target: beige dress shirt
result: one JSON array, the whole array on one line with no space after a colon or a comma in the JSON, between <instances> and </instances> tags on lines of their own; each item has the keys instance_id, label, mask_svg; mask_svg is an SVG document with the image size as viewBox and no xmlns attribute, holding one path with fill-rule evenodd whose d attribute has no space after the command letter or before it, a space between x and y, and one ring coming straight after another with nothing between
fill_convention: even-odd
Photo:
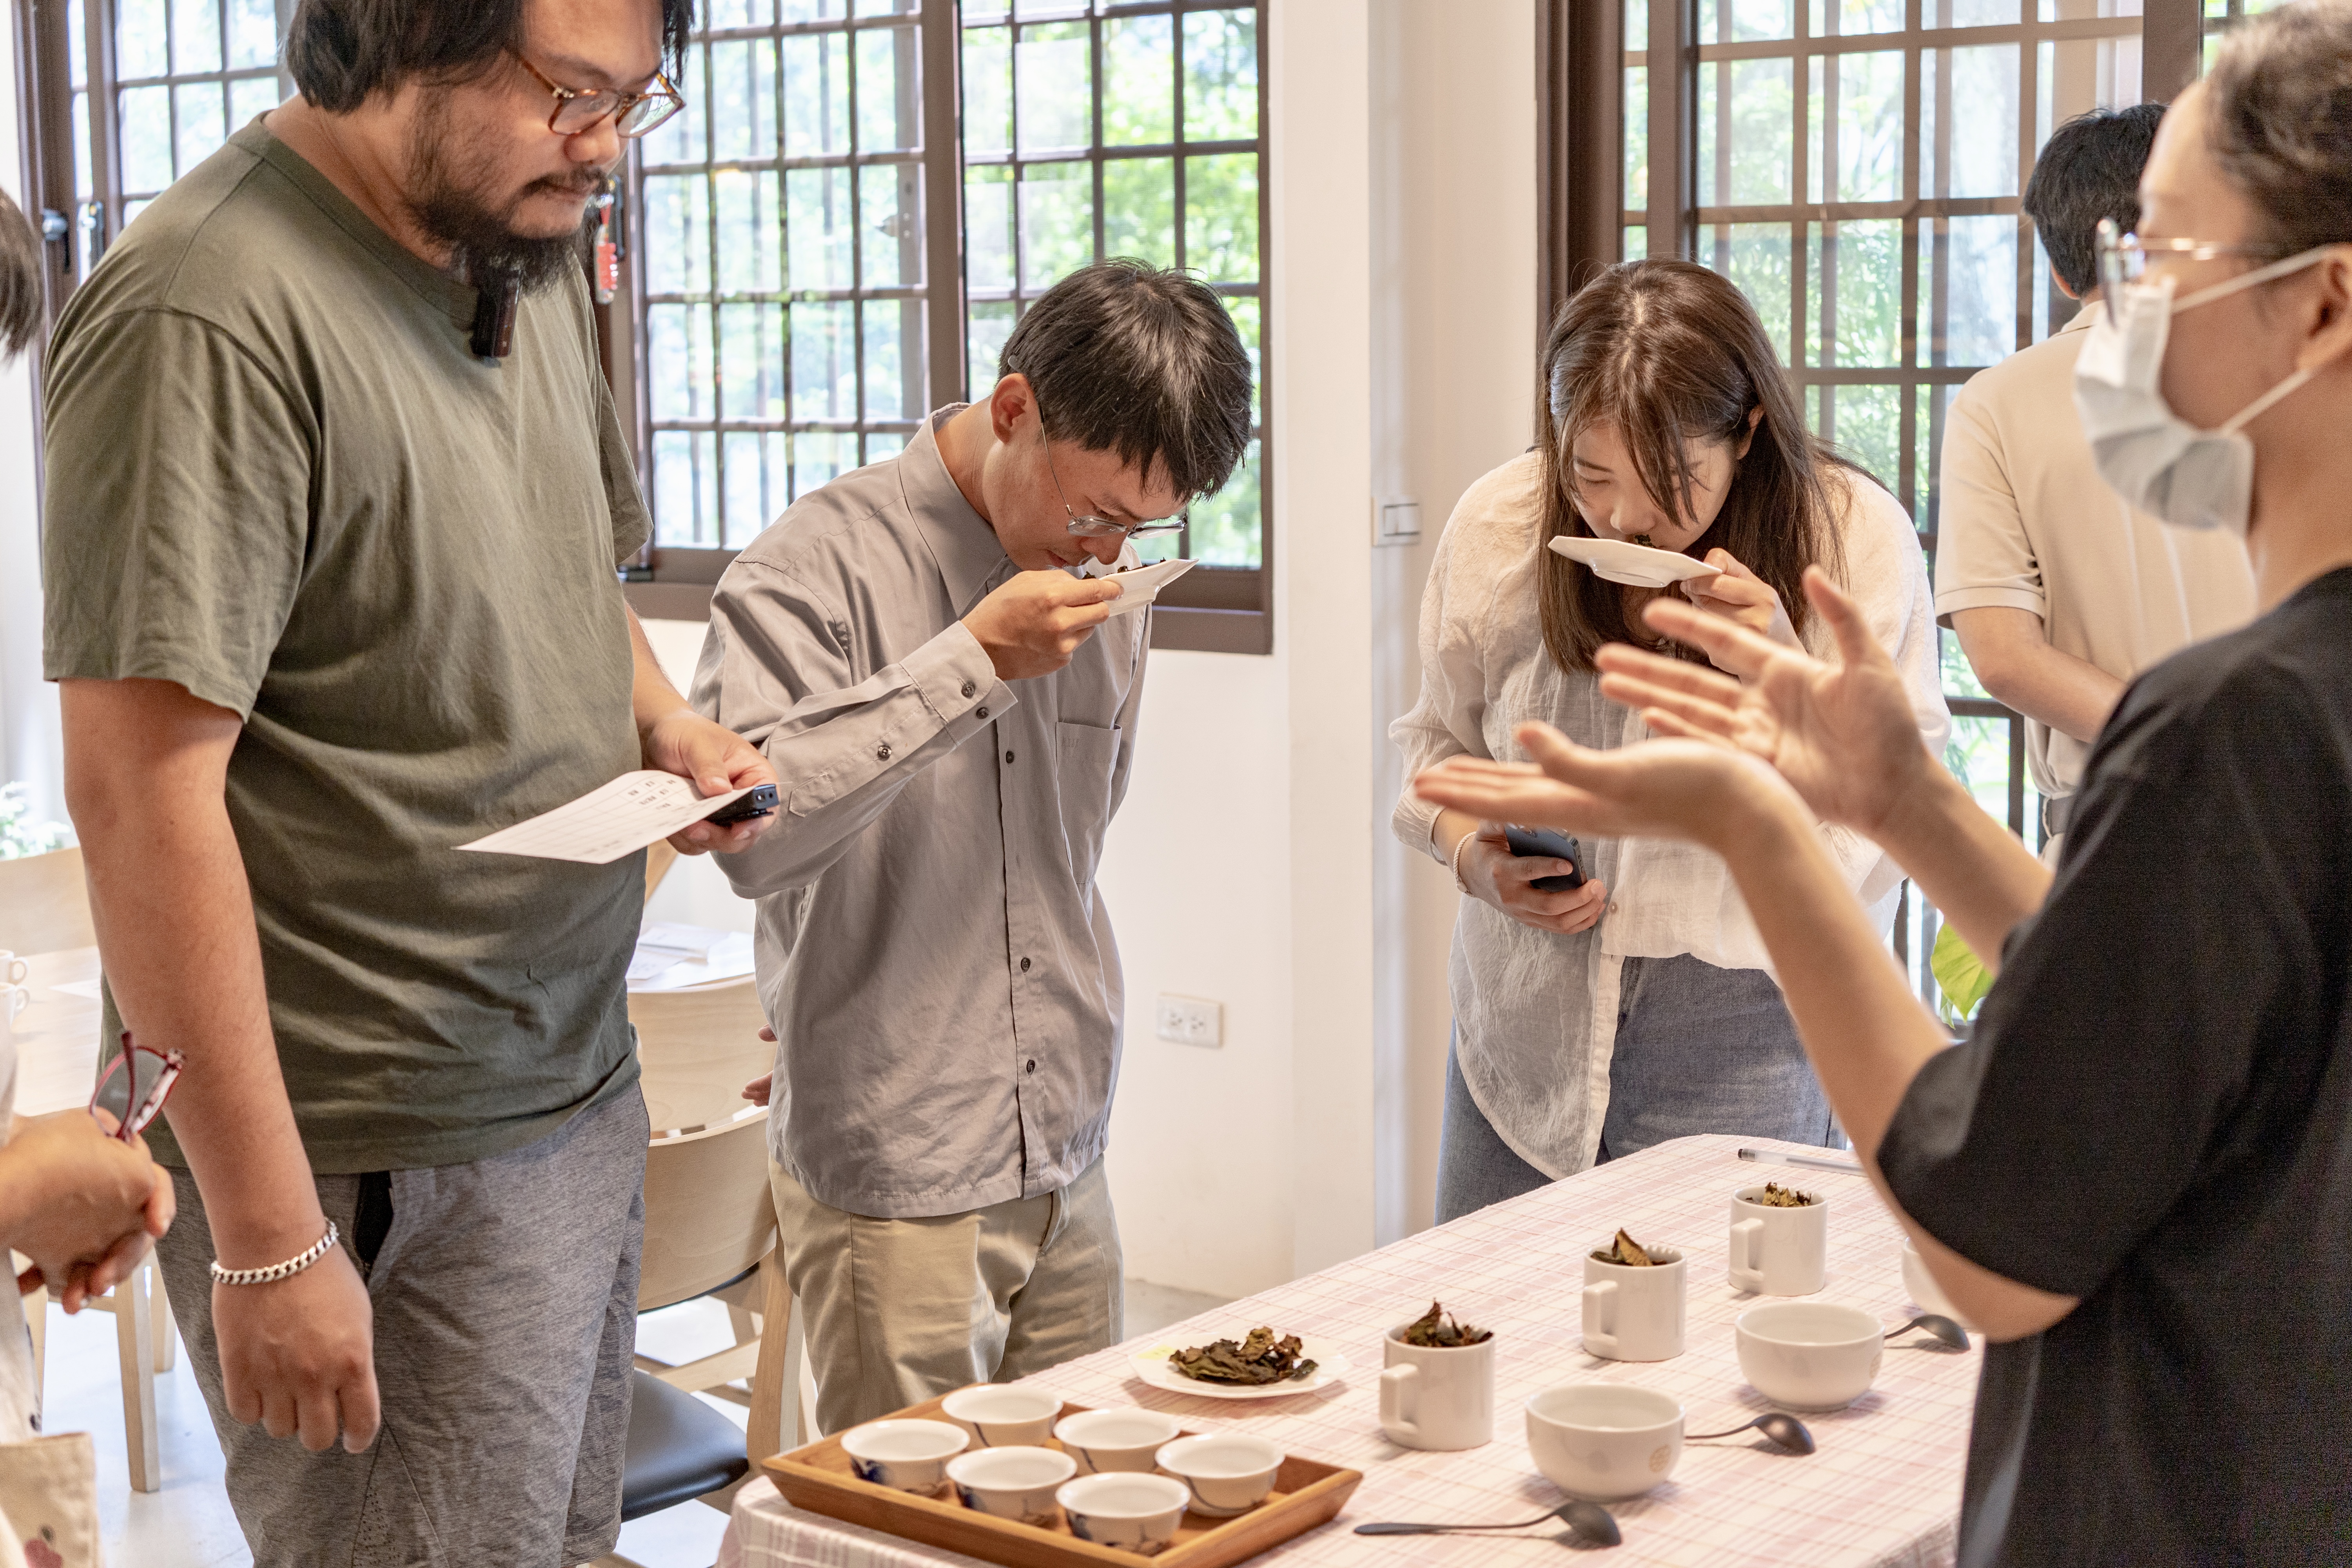
<instances>
[{"instance_id":1,"label":"beige dress shirt","mask_svg":"<svg viewBox=\"0 0 2352 1568\"><path fill-rule=\"evenodd\" d=\"M955 1214L1066 1187L1102 1155L1120 1048L1124 987L1108 916L1094 883L1106 830L1130 776L1151 611L1113 616L1054 675L1005 683L960 618L1017 569L946 471L929 420L900 455L856 470L797 500L730 565L717 587L692 696L698 709L760 746L779 774L782 810L751 848L719 859L738 893L758 900L754 946L762 1005L778 1038L770 1141L778 1161L816 1201L861 1215L898 1219Z\"/></svg>"},{"instance_id":2,"label":"beige dress shirt","mask_svg":"<svg viewBox=\"0 0 2352 1568\"><path fill-rule=\"evenodd\" d=\"M1974 375L1951 404L1942 453L1934 610L1946 622L1954 611L1998 605L2040 616L2050 646L2125 680L2187 645L2246 624L2256 608L2252 571L2242 542L2226 532L2176 530L2128 507L2099 477L2072 399L2073 372L2095 306L2084 309L2062 332ZM2035 788L2046 796L2070 796L2077 788L2090 746L2028 719L2027 763Z\"/></svg>"}]
</instances>

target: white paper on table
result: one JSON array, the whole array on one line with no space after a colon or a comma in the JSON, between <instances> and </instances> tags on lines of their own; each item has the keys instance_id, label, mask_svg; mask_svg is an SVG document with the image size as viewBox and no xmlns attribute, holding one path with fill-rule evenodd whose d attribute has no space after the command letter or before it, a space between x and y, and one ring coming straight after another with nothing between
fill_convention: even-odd
<instances>
[{"instance_id":1,"label":"white paper on table","mask_svg":"<svg viewBox=\"0 0 2352 1568\"><path fill-rule=\"evenodd\" d=\"M667 992L748 977L755 972L751 936L747 933L726 933L715 948L702 960L688 959L671 963L641 979L636 977L634 964L627 989L633 992Z\"/></svg>"},{"instance_id":2,"label":"white paper on table","mask_svg":"<svg viewBox=\"0 0 2352 1568\"><path fill-rule=\"evenodd\" d=\"M749 787L702 797L688 779L660 771L644 770L627 773L570 803L457 847L463 850L552 858L589 864L605 864L677 832L751 792Z\"/></svg>"},{"instance_id":3,"label":"white paper on table","mask_svg":"<svg viewBox=\"0 0 2352 1568\"><path fill-rule=\"evenodd\" d=\"M1121 572L1090 561L1076 574L1087 577L1112 577L1121 584L1122 595L1109 603L1109 614L1114 616L1138 611L1152 603L1160 590L1196 564L1192 559L1174 558Z\"/></svg>"},{"instance_id":4,"label":"white paper on table","mask_svg":"<svg viewBox=\"0 0 2352 1568\"><path fill-rule=\"evenodd\" d=\"M65 994L91 1001L102 1001L100 983L98 979L60 983L50 986L50 990Z\"/></svg>"},{"instance_id":5,"label":"white paper on table","mask_svg":"<svg viewBox=\"0 0 2352 1568\"><path fill-rule=\"evenodd\" d=\"M640 932L626 974L627 981L635 982L651 980L671 967L683 963L705 961L730 935L722 931L675 922L662 922L646 926Z\"/></svg>"}]
</instances>

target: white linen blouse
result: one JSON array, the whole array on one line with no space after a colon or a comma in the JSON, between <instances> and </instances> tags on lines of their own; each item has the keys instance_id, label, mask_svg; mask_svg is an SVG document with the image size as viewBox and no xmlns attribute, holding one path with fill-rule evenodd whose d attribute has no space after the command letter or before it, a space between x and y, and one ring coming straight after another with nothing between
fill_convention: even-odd
<instances>
[{"instance_id":1,"label":"white linen blouse","mask_svg":"<svg viewBox=\"0 0 2352 1568\"><path fill-rule=\"evenodd\" d=\"M1462 898L1448 967L1459 1065L1474 1100L1509 1148L1555 1180L1591 1165L1604 1121L1623 959L1690 954L1719 968L1770 970L1759 933L1720 857L1678 840L1586 838L1587 873L1607 885L1610 902L1596 926L1570 936L1528 928L1475 898ZM1524 761L1510 733L1518 723L1541 718L1585 747L1613 749L1650 735L1635 713L1602 700L1593 673L1560 670L1543 644L1535 588L1542 514L1538 457L1530 451L1484 476L1462 497L1446 524L1424 593L1419 633L1423 680L1419 702L1389 731L1405 752L1407 780L1453 754ZM1951 724L1940 687L1931 597L1923 555L1910 519L1895 498L1869 480L1833 469L1828 481L1842 532L1845 585L1903 673L1926 743L1939 752ZM1903 874L1873 843L1848 829L1822 826L1823 838L1878 929L1890 925ZM1391 819L1400 840L1446 863L1432 838L1439 809L1412 796L1409 782ZM1834 639L1817 619L1803 640L1816 656L1834 660Z\"/></svg>"}]
</instances>

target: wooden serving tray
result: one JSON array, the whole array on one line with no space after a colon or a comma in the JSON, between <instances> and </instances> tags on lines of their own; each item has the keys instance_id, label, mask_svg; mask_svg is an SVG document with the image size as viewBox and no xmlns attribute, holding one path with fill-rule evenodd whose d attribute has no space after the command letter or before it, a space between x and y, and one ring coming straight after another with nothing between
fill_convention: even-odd
<instances>
[{"instance_id":1,"label":"wooden serving tray","mask_svg":"<svg viewBox=\"0 0 2352 1568\"><path fill-rule=\"evenodd\" d=\"M1236 1518L1210 1519L1187 1510L1172 1541L1151 1557L1078 1539L1059 1520L1051 1529L986 1515L943 1498L928 1497L859 1479L835 1436L766 1460L763 1467L782 1496L798 1508L1012 1568L1094 1568L1151 1562L1162 1568L1227 1568L1331 1520L1362 1479L1362 1473L1292 1455L1285 1459L1266 1501ZM943 1396L893 1413L893 1418L942 1419ZM1089 1408L1065 1402L1061 1417Z\"/></svg>"}]
</instances>

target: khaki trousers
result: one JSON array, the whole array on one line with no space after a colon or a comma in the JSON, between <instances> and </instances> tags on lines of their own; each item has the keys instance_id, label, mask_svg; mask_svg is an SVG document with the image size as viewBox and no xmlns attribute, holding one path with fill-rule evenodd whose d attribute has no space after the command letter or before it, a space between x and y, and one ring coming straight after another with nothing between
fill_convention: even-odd
<instances>
[{"instance_id":1,"label":"khaki trousers","mask_svg":"<svg viewBox=\"0 0 2352 1568\"><path fill-rule=\"evenodd\" d=\"M906 1220L860 1216L821 1204L772 1161L770 1172L787 1277L805 1313L806 1353L817 1387L817 1424L829 1435L972 1383L1012 1381L1118 1342L1123 1336L1122 1253L1101 1160L1063 1190L958 1214Z\"/></svg>"}]
</instances>

